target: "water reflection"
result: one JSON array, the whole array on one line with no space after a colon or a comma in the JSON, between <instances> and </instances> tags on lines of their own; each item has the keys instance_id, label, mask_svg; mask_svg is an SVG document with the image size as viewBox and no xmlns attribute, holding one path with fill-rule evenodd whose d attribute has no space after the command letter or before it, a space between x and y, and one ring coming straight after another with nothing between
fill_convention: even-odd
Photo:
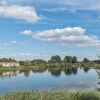
<instances>
[{"instance_id":1,"label":"water reflection","mask_svg":"<svg viewBox=\"0 0 100 100\"><path fill-rule=\"evenodd\" d=\"M42 73L47 71L48 69L48 73L49 71L52 76L60 77L61 73L64 72L66 76L67 74L67 76L70 75L77 75L78 71L78 68L66 68L62 69L59 67L50 67L52 68L44 69L46 68L42 69L27 69L12 71L1 71L0 74L1 77L5 77L9 76L7 77L15 76L21 73L23 73L25 77L29 77L30 76L30 72L35 73ZM83 70L85 73L89 73L87 72L91 69L87 68L83 68ZM99 73L99 72L98 71L98 73Z\"/></svg>"},{"instance_id":2,"label":"water reflection","mask_svg":"<svg viewBox=\"0 0 100 100\"><path fill-rule=\"evenodd\" d=\"M55 69L57 70L49 70L49 71L53 77L54 76L59 77L61 74L61 70L59 69Z\"/></svg>"},{"instance_id":3,"label":"water reflection","mask_svg":"<svg viewBox=\"0 0 100 100\"><path fill-rule=\"evenodd\" d=\"M59 67L49 67L47 70L44 66L44 68L35 68L30 70L29 68L23 69L24 70L8 71L0 71L0 93L4 92L4 93L8 91L8 92L11 91L16 90L14 91L23 90L29 90L46 89L78 89L84 89L97 88L97 84L99 85L98 88L99 90L100 84L99 80L100 78L100 70L98 69L81 68L62 68L58 66Z\"/></svg>"},{"instance_id":4,"label":"water reflection","mask_svg":"<svg viewBox=\"0 0 100 100\"><path fill-rule=\"evenodd\" d=\"M21 72L19 71L5 71L1 73L0 76L3 77L8 77L15 76Z\"/></svg>"},{"instance_id":5,"label":"water reflection","mask_svg":"<svg viewBox=\"0 0 100 100\"><path fill-rule=\"evenodd\" d=\"M64 72L66 75L72 75L72 74L76 75L78 70L77 68L68 68L70 69L65 69Z\"/></svg>"},{"instance_id":6,"label":"water reflection","mask_svg":"<svg viewBox=\"0 0 100 100\"><path fill-rule=\"evenodd\" d=\"M89 68L83 68L84 72L88 73L87 72L91 69Z\"/></svg>"},{"instance_id":7,"label":"water reflection","mask_svg":"<svg viewBox=\"0 0 100 100\"><path fill-rule=\"evenodd\" d=\"M51 74L53 76L59 77L61 75L61 71L62 71L61 67L57 66L59 67L55 66L52 66L48 68L48 70Z\"/></svg>"}]
</instances>

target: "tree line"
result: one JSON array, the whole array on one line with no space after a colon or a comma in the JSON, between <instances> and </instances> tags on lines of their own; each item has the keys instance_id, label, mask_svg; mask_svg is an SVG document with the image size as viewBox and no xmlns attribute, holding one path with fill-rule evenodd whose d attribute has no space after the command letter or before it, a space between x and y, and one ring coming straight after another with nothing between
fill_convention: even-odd
<instances>
[{"instance_id":1,"label":"tree line","mask_svg":"<svg viewBox=\"0 0 100 100\"><path fill-rule=\"evenodd\" d=\"M0 62L17 62L17 60L10 58L2 58L1 57Z\"/></svg>"},{"instance_id":2,"label":"tree line","mask_svg":"<svg viewBox=\"0 0 100 100\"><path fill-rule=\"evenodd\" d=\"M52 56L50 60L49 61L49 62L54 63L62 63L60 62L69 63L77 63L78 61L76 56L71 57L73 56L65 56L63 60L60 59L62 58L58 55L54 55L56 56Z\"/></svg>"},{"instance_id":3,"label":"tree line","mask_svg":"<svg viewBox=\"0 0 100 100\"><path fill-rule=\"evenodd\" d=\"M38 63L39 64L44 63L42 64L47 63L79 63L80 61L77 60L79 59L75 56L65 56L64 59L60 59L62 58L58 55L54 55L56 56L53 56L49 59L51 60L46 61L42 59L36 59L31 61L25 60L27 61L19 61L19 62L22 66L24 64L28 65L31 64L37 64ZM14 59L10 58L2 58L1 60L0 58L0 62L18 62L18 61ZM82 62L81 60L81 62L86 63L91 62L90 61L89 59L85 58L84 58ZM91 61L92 62L96 63L100 63L100 60L93 60L95 61Z\"/></svg>"},{"instance_id":4,"label":"tree line","mask_svg":"<svg viewBox=\"0 0 100 100\"><path fill-rule=\"evenodd\" d=\"M50 60L49 61L49 62L54 63L61 63L59 62L68 63L78 63L79 62L76 56L65 56L63 60L60 59L62 58L58 55L54 55L56 56L52 56ZM90 62L90 60L86 58L84 58L82 62L86 63L89 62Z\"/></svg>"},{"instance_id":5,"label":"tree line","mask_svg":"<svg viewBox=\"0 0 100 100\"><path fill-rule=\"evenodd\" d=\"M39 64L37 65L42 64L47 64L48 63L49 64L60 63L58 64L62 63L66 63L64 64L70 63L68 64L80 63L77 58L76 56L65 56L64 59L60 59L62 58L58 55L54 55L56 56L53 56L49 59L51 60L46 61L42 59L37 59L30 61L19 61L20 65L28 66L31 65L29 66L34 65ZM88 63L91 61L86 58L84 58L82 62L84 63Z\"/></svg>"}]
</instances>

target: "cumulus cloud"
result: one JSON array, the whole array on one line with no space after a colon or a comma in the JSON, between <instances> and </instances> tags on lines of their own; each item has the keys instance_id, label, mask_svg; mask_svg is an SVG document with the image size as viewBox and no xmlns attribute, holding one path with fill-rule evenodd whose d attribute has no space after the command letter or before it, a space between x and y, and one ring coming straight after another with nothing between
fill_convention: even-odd
<instances>
[{"instance_id":1,"label":"cumulus cloud","mask_svg":"<svg viewBox=\"0 0 100 100\"><path fill-rule=\"evenodd\" d=\"M78 36L84 34L85 31L86 30L79 27L75 27L71 28L72 27L68 27L66 28L60 29L56 29L46 30L41 32L37 32L35 36L34 37L39 39L43 39L47 41L49 41L49 39L53 39L53 40L57 38L59 38L63 36L67 36L65 37L69 36L73 36L71 35L76 36Z\"/></svg>"},{"instance_id":2,"label":"cumulus cloud","mask_svg":"<svg viewBox=\"0 0 100 100\"><path fill-rule=\"evenodd\" d=\"M48 5L52 5L51 6L51 9L50 7L50 6L49 7L50 9L46 10L48 9L45 10L48 11L59 11L57 10L62 11L60 10L64 11L66 9L62 9L63 8L64 7L69 10L100 10L100 0L87 0L89 1L85 0L0 0L0 4L3 5L10 5L14 4L25 5L30 5L34 6L36 4L41 11L41 8L43 8L43 6L47 8L48 8L47 4ZM56 7L59 7L62 8L60 9ZM55 8L52 9L52 7L55 7ZM40 5L41 3L43 5ZM38 3L39 5L37 5Z\"/></svg>"},{"instance_id":3,"label":"cumulus cloud","mask_svg":"<svg viewBox=\"0 0 100 100\"><path fill-rule=\"evenodd\" d=\"M100 40L95 36L89 36L85 34L85 30L86 31L84 28L78 27L65 27L67 28L59 29L55 29L47 30L39 32L32 33L34 34L33 37L34 38L42 41L51 42L55 42L59 43L63 45L74 45L80 47L89 47L100 48Z\"/></svg>"},{"instance_id":4,"label":"cumulus cloud","mask_svg":"<svg viewBox=\"0 0 100 100\"><path fill-rule=\"evenodd\" d=\"M14 19L21 20L25 21L29 23L34 23L38 21L39 19L40 21L40 18L37 14L34 8L29 6L23 6L14 5L10 6L0 6L0 16L2 17L13 18Z\"/></svg>"},{"instance_id":5,"label":"cumulus cloud","mask_svg":"<svg viewBox=\"0 0 100 100\"><path fill-rule=\"evenodd\" d=\"M31 35L34 33L30 30L26 30L19 33L22 35L28 35L26 36Z\"/></svg>"}]
</instances>

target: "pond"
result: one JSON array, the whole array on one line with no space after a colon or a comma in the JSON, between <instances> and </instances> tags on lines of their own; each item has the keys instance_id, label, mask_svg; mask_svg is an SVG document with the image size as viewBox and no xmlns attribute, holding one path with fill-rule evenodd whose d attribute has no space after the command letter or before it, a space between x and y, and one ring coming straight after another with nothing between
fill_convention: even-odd
<instances>
[{"instance_id":1,"label":"pond","mask_svg":"<svg viewBox=\"0 0 100 100\"><path fill-rule=\"evenodd\" d=\"M42 90L42 89L44 90L51 89L49 90L54 89L64 89L71 90L78 89L76 90L81 89L92 89L92 88L94 89L98 87L99 87L99 77L98 73L100 70L98 69L89 69L85 68L85 69L80 68L76 69L72 68L74 69L66 69L66 71L59 71L61 70L52 71L48 70L42 71L38 72L40 71L35 72L37 71L28 70L26 71L22 71L6 72L8 71L0 73L0 93L5 93L17 91L22 90Z\"/></svg>"}]
</instances>

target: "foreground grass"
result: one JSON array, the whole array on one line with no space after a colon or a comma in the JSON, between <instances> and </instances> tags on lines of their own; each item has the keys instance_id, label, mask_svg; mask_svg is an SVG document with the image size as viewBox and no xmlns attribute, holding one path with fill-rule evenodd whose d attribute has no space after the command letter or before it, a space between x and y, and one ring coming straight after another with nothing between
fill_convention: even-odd
<instances>
[{"instance_id":1,"label":"foreground grass","mask_svg":"<svg viewBox=\"0 0 100 100\"><path fill-rule=\"evenodd\" d=\"M0 96L0 100L100 100L100 92L94 91L89 92L87 91L79 92L75 92L61 91L27 91L25 92L18 92L4 95Z\"/></svg>"}]
</instances>

